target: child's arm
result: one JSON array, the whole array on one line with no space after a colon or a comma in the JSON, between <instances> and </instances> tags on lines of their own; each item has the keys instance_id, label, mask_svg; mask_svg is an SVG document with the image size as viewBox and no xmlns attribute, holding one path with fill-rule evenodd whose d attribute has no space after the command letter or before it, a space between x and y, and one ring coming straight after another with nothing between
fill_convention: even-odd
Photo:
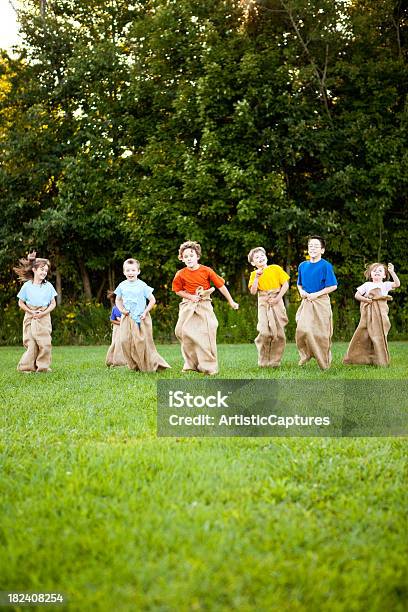
<instances>
[{"instance_id":1,"label":"child's arm","mask_svg":"<svg viewBox=\"0 0 408 612\"><path fill-rule=\"evenodd\" d=\"M235 310L239 309L239 304L234 301L227 288L224 284L218 288L218 289L227 300L230 306Z\"/></svg>"},{"instance_id":2,"label":"child's arm","mask_svg":"<svg viewBox=\"0 0 408 612\"><path fill-rule=\"evenodd\" d=\"M262 275L264 270L258 268L256 271L254 281L249 290L252 295L256 295L258 288L259 277Z\"/></svg>"},{"instance_id":3,"label":"child's arm","mask_svg":"<svg viewBox=\"0 0 408 612\"><path fill-rule=\"evenodd\" d=\"M315 292L309 293L307 297L308 301L312 301L323 295L329 294L337 289L337 285L333 285L333 286L326 287L321 290L317 292Z\"/></svg>"},{"instance_id":4,"label":"child's arm","mask_svg":"<svg viewBox=\"0 0 408 612\"><path fill-rule=\"evenodd\" d=\"M114 325L120 325L120 318L119 321L116 317L116 319L110 319L111 324Z\"/></svg>"},{"instance_id":5,"label":"child's arm","mask_svg":"<svg viewBox=\"0 0 408 612\"><path fill-rule=\"evenodd\" d=\"M394 270L394 265L391 263L389 263L388 266L388 270L393 280L393 285L392 289L394 289L400 287L400 281Z\"/></svg>"},{"instance_id":6,"label":"child's arm","mask_svg":"<svg viewBox=\"0 0 408 612\"><path fill-rule=\"evenodd\" d=\"M306 299L309 295L303 288L300 284L297 285L298 291L302 299Z\"/></svg>"},{"instance_id":7,"label":"child's arm","mask_svg":"<svg viewBox=\"0 0 408 612\"><path fill-rule=\"evenodd\" d=\"M149 298L148 304L147 305L143 313L141 314L140 319L143 320L144 320L147 314L153 307L156 303L156 300L152 293L152 295Z\"/></svg>"},{"instance_id":8,"label":"child's arm","mask_svg":"<svg viewBox=\"0 0 408 612\"><path fill-rule=\"evenodd\" d=\"M35 319L39 319L43 317L55 309L56 305L56 301L54 297L46 309L44 310L34 312L33 317Z\"/></svg>"},{"instance_id":9,"label":"child's arm","mask_svg":"<svg viewBox=\"0 0 408 612\"><path fill-rule=\"evenodd\" d=\"M127 316L129 313L130 312L126 310L124 306L123 300L121 296L116 296L115 303L118 308L122 314L123 316Z\"/></svg>"},{"instance_id":10,"label":"child's arm","mask_svg":"<svg viewBox=\"0 0 408 612\"><path fill-rule=\"evenodd\" d=\"M194 302L197 302L201 300L200 296L195 294L191 294L185 291L181 290L182 291L177 291L176 294L177 295L182 298L190 300Z\"/></svg>"},{"instance_id":11,"label":"child's arm","mask_svg":"<svg viewBox=\"0 0 408 612\"><path fill-rule=\"evenodd\" d=\"M287 280L281 287L279 293L273 296L273 297L270 301L272 305L275 305L279 303L279 302L283 297L287 291L289 287L289 284Z\"/></svg>"},{"instance_id":12,"label":"child's arm","mask_svg":"<svg viewBox=\"0 0 408 612\"><path fill-rule=\"evenodd\" d=\"M366 297L358 291L356 291L355 298L358 301L364 303L372 303L372 299L367 297Z\"/></svg>"},{"instance_id":13,"label":"child's arm","mask_svg":"<svg viewBox=\"0 0 408 612\"><path fill-rule=\"evenodd\" d=\"M28 308L24 301L21 299L18 300L18 305L20 309L21 309L25 312L33 312L32 310Z\"/></svg>"}]
</instances>

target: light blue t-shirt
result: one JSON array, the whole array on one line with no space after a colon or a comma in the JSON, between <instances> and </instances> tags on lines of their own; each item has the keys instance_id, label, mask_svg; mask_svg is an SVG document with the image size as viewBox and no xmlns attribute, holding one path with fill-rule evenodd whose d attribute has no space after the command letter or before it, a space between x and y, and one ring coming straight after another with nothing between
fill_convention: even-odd
<instances>
[{"instance_id":1,"label":"light blue t-shirt","mask_svg":"<svg viewBox=\"0 0 408 612\"><path fill-rule=\"evenodd\" d=\"M140 316L146 308L146 302L151 296L154 290L143 281L139 279L135 281L127 281L129 280L122 281L114 291L117 297L122 297L125 308L129 311L132 318L137 324L141 322Z\"/></svg>"},{"instance_id":2,"label":"light blue t-shirt","mask_svg":"<svg viewBox=\"0 0 408 612\"><path fill-rule=\"evenodd\" d=\"M312 293L317 292L327 287L337 285L337 280L332 265L326 259L321 259L317 262L305 261L300 264L298 270L298 279L297 284L302 286L303 289L308 293Z\"/></svg>"},{"instance_id":3,"label":"light blue t-shirt","mask_svg":"<svg viewBox=\"0 0 408 612\"><path fill-rule=\"evenodd\" d=\"M30 306L47 307L51 302L56 295L57 297L57 292L51 283L47 281L38 285L33 283L33 281L29 280L24 283L17 295L17 297Z\"/></svg>"}]
</instances>

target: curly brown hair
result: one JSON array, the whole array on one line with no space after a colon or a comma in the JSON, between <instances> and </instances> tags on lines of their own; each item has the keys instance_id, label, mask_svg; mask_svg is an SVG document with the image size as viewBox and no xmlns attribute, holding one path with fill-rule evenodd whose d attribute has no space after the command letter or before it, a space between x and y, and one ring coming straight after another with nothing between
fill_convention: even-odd
<instances>
[{"instance_id":1,"label":"curly brown hair","mask_svg":"<svg viewBox=\"0 0 408 612\"><path fill-rule=\"evenodd\" d=\"M197 254L198 260L201 256L201 246L198 242L192 241L187 241L183 243L182 243L179 248L178 259L181 260L184 252L186 249L190 249L194 250Z\"/></svg>"}]
</instances>

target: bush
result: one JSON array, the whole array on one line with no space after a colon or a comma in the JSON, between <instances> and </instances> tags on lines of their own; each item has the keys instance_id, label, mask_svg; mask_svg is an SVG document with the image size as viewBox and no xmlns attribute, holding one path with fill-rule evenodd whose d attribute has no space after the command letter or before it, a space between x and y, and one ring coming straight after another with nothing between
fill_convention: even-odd
<instances>
[{"instance_id":1,"label":"bush","mask_svg":"<svg viewBox=\"0 0 408 612\"><path fill-rule=\"evenodd\" d=\"M90 302L77 302L75 303L65 303L54 310L52 314L54 345L84 345L109 344L111 338L110 309L100 303ZM217 338L219 343L252 343L257 334L257 305L256 298L246 295L238 298L240 305L239 311L233 311L223 298L216 296L214 300L214 309L219 322ZM173 297L168 305L158 304L152 313L155 341L159 343L169 343L176 342L174 330L177 319L179 299ZM359 306L354 300L346 304L339 304L333 296L332 300L334 324L334 341L350 341L359 320ZM4 307L0 324L0 345L21 345L23 313L15 302ZM407 329L408 325L408 304L398 309L396 304L391 303L390 310L391 330L389 340L401 340L408 339ZM289 321L286 331L287 340L292 343L295 338L296 323L295 318L298 303L290 303L288 310Z\"/></svg>"}]
</instances>

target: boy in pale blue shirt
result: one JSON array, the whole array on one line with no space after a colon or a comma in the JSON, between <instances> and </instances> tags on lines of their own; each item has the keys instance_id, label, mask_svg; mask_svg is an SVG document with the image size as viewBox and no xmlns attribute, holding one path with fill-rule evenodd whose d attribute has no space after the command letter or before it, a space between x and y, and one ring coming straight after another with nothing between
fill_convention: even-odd
<instances>
[{"instance_id":1,"label":"boy in pale blue shirt","mask_svg":"<svg viewBox=\"0 0 408 612\"><path fill-rule=\"evenodd\" d=\"M152 323L150 315L150 311L156 303L153 293L153 288L138 278L140 271L140 263L134 259L127 259L123 265L123 270L126 280L121 282L115 290L117 307L121 313L120 332L120 340L124 356L130 369L151 372L159 369L170 368L170 366L158 353L153 340Z\"/></svg>"}]
</instances>

